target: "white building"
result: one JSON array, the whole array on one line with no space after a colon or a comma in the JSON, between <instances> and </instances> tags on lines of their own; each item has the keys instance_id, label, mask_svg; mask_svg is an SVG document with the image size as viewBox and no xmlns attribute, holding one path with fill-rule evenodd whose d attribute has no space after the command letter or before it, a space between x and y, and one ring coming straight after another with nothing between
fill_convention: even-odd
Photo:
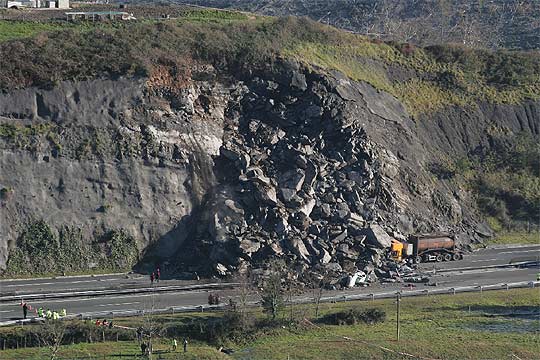
<instances>
[{"instance_id":1,"label":"white building","mask_svg":"<svg viewBox=\"0 0 540 360\"><path fill-rule=\"evenodd\" d=\"M66 9L70 9L70 0L22 0L16 1L4 0L0 0L0 7L9 8L49 8Z\"/></svg>"}]
</instances>

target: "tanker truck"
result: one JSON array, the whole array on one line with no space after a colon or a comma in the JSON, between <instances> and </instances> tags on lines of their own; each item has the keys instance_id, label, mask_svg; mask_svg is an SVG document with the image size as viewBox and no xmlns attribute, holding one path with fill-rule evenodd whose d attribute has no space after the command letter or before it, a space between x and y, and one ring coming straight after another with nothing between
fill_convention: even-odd
<instances>
[{"instance_id":1,"label":"tanker truck","mask_svg":"<svg viewBox=\"0 0 540 360\"><path fill-rule=\"evenodd\" d=\"M442 261L454 261L462 259L463 255L462 251L457 248L456 243L452 236L445 234L431 234L429 235L420 235L410 236L406 243L392 239L391 252L391 256L395 261L400 262L403 260L413 263L417 263L433 261L441 262Z\"/></svg>"}]
</instances>

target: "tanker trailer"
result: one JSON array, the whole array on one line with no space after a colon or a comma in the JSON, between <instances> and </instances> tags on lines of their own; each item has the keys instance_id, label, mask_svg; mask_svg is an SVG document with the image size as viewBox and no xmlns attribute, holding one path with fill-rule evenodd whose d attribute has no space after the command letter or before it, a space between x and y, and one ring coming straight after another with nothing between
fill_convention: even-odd
<instances>
[{"instance_id":1,"label":"tanker trailer","mask_svg":"<svg viewBox=\"0 0 540 360\"><path fill-rule=\"evenodd\" d=\"M403 242L393 241L391 249L393 258L397 261L406 260L416 263L435 261L439 262L444 261L455 261L463 258L463 254L457 247L454 239L449 235L430 234L432 235L424 235L410 236L408 242Z\"/></svg>"}]
</instances>

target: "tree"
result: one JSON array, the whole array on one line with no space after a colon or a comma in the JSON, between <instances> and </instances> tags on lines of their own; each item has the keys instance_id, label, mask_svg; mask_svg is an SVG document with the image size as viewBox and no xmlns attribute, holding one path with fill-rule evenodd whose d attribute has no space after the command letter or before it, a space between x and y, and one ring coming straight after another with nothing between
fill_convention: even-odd
<instances>
[{"instance_id":1,"label":"tree","mask_svg":"<svg viewBox=\"0 0 540 360\"><path fill-rule=\"evenodd\" d=\"M329 282L329 275L327 271L322 269L320 273L312 273L308 276L309 286L312 292L312 296L315 307L315 317L318 318L319 316L319 312L321 299L324 291Z\"/></svg>"},{"instance_id":2,"label":"tree","mask_svg":"<svg viewBox=\"0 0 540 360\"><path fill-rule=\"evenodd\" d=\"M253 278L251 272L246 272L246 273L239 275L236 281L240 284L238 288L237 294L238 298L238 302L234 303L234 310L239 314L241 321L243 325L247 325L249 321L248 313L249 303L248 303L251 296L254 295L253 282Z\"/></svg>"},{"instance_id":3,"label":"tree","mask_svg":"<svg viewBox=\"0 0 540 360\"><path fill-rule=\"evenodd\" d=\"M162 329L159 324L155 317L156 301L156 295L154 291L151 296L149 303L145 303L145 307L143 311L143 321L141 341L147 344L147 358L152 360L153 344L153 340L160 337L162 334Z\"/></svg>"},{"instance_id":4,"label":"tree","mask_svg":"<svg viewBox=\"0 0 540 360\"><path fill-rule=\"evenodd\" d=\"M51 356L50 359L52 360L56 359L65 334L66 329L66 325L64 321L58 320L47 320L39 326L35 335L39 343L45 347L49 348Z\"/></svg>"},{"instance_id":5,"label":"tree","mask_svg":"<svg viewBox=\"0 0 540 360\"><path fill-rule=\"evenodd\" d=\"M271 316L272 320L276 320L278 313L282 308L284 303L283 298L283 293L281 283L284 274L283 269L285 269L285 265L283 261L274 259L269 262L268 266L269 274L265 280L262 293L262 305L264 312Z\"/></svg>"}]
</instances>

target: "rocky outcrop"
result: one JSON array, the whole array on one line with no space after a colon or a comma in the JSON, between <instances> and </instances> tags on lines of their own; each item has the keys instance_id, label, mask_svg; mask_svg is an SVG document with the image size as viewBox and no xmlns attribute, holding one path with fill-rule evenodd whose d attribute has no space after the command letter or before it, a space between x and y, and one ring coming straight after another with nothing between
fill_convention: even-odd
<instances>
[{"instance_id":1,"label":"rocky outcrop","mask_svg":"<svg viewBox=\"0 0 540 360\"><path fill-rule=\"evenodd\" d=\"M449 182L435 180L429 165L442 154L464 153L486 141L484 134L495 123L519 128L537 134L540 121L536 102L515 107L480 105L477 110L453 109L415 123L397 99L364 83L354 82L338 73L325 74L290 63L280 63L275 70L234 77L218 74L208 66L179 87L157 81L131 80L64 83L51 90L30 89L0 95L1 126L15 126L15 130L1 137L0 187L10 189L13 195L1 199L0 266L4 267L9 248L14 246L24 224L33 219L42 219L58 228L67 225L83 229L88 242L105 229L124 229L137 240L145 261L166 263L169 271L225 274L242 271L273 256L285 257L299 270L310 268L355 273L360 270L371 276L383 260L391 239L403 239L409 234L425 232L453 232L464 242L479 240L484 232L469 193ZM444 120L451 119L456 125L448 128ZM468 118L451 114L468 114Z\"/></svg>"}]
</instances>

